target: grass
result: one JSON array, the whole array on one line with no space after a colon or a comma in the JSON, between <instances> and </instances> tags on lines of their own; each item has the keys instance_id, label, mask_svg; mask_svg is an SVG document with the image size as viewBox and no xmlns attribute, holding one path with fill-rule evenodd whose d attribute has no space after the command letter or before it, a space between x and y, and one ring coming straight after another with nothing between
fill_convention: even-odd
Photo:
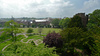
<instances>
[{"instance_id":1,"label":"grass","mask_svg":"<svg viewBox=\"0 0 100 56\"><path fill-rule=\"evenodd\" d=\"M26 42L30 39L38 40L39 39L44 40L42 39L44 38L39 35L32 35L34 36L29 36L29 37L23 40L23 42Z\"/></svg>"},{"instance_id":2,"label":"grass","mask_svg":"<svg viewBox=\"0 0 100 56\"><path fill-rule=\"evenodd\" d=\"M46 34L50 32L54 32L53 31L57 32L57 33L61 31L61 29L57 28L42 28L42 33ZM24 30L23 33L26 33L29 28L18 28ZM38 33L38 28L32 28L34 32L32 33Z\"/></svg>"}]
</instances>

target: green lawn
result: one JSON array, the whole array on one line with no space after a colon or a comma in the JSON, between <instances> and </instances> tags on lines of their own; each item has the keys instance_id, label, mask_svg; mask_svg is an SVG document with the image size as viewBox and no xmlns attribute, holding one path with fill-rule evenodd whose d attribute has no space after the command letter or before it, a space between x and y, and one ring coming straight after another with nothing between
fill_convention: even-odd
<instances>
[{"instance_id":1,"label":"green lawn","mask_svg":"<svg viewBox=\"0 0 100 56\"><path fill-rule=\"evenodd\" d=\"M61 29L57 28L42 28L42 33L46 34L50 32L54 32L53 31L57 32L57 33L61 31ZM23 33L26 33L29 28L18 28L21 29L25 32ZM38 28L33 28L33 30L34 32L32 33L38 33Z\"/></svg>"},{"instance_id":2,"label":"green lawn","mask_svg":"<svg viewBox=\"0 0 100 56\"><path fill-rule=\"evenodd\" d=\"M44 40L42 39L44 38L39 35L32 35L34 36L29 36L29 37L23 40L23 42L26 42L30 39L34 39L34 41L39 39Z\"/></svg>"}]
</instances>

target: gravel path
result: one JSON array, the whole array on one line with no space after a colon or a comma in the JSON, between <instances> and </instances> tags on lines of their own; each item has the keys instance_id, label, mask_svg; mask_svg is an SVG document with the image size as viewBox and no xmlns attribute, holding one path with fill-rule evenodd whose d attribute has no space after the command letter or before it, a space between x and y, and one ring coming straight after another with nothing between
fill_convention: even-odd
<instances>
[{"instance_id":1,"label":"gravel path","mask_svg":"<svg viewBox=\"0 0 100 56\"><path fill-rule=\"evenodd\" d=\"M27 42L23 42L24 39L28 38L29 37L25 34L23 34L26 38L22 39L21 42L24 43L32 43L29 41L33 41L36 45L43 43L44 42L40 39L34 41L34 39L28 39L28 41Z\"/></svg>"},{"instance_id":2,"label":"gravel path","mask_svg":"<svg viewBox=\"0 0 100 56\"><path fill-rule=\"evenodd\" d=\"M32 41L36 44L34 45L38 45L42 43L44 42L40 39L34 41L34 39L28 39L28 41L27 42L23 42L24 39L22 39L21 42L24 43L32 43L29 41Z\"/></svg>"}]
</instances>

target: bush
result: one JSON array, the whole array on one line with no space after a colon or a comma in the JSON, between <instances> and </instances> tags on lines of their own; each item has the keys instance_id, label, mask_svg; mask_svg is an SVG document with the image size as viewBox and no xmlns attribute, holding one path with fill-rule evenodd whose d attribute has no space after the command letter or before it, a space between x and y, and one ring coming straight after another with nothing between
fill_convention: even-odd
<instances>
[{"instance_id":1,"label":"bush","mask_svg":"<svg viewBox=\"0 0 100 56\"><path fill-rule=\"evenodd\" d=\"M33 31L32 27L31 29L30 27L27 31L27 33L32 33Z\"/></svg>"},{"instance_id":2,"label":"bush","mask_svg":"<svg viewBox=\"0 0 100 56\"><path fill-rule=\"evenodd\" d=\"M53 32L48 34L47 35L43 40L43 43L46 43L44 44L49 46L47 47L54 47L52 46L58 47L56 48L62 47L63 43L62 38L61 40L61 35L57 33Z\"/></svg>"}]
</instances>

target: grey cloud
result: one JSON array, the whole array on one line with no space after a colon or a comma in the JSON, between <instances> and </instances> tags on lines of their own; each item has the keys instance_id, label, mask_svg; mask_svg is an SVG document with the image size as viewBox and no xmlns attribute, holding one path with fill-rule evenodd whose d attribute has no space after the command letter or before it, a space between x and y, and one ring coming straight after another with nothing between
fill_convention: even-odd
<instances>
[{"instance_id":1,"label":"grey cloud","mask_svg":"<svg viewBox=\"0 0 100 56\"><path fill-rule=\"evenodd\" d=\"M27 2L24 3L23 1L22 4L20 2L18 6L17 3L15 4L9 4L11 3L3 5L3 1L2 4L0 1L0 12L1 10L0 15L2 17L12 17L10 16L19 17L24 17L22 16L29 17L66 17L64 16L72 17L75 13L82 12L88 12L88 13L93 11L94 9L99 8L100 4L99 2L100 2L99 0L87 0L89 1L86 0L83 6L81 6L81 9L77 7L77 6L70 2L70 0L65 0L67 1L63 0L53 0L52 2L45 0L47 1L43 0L42 2L36 2L36 0L32 1L34 0L22 0ZM2 1L4 0L0 0L1 1ZM12 1L14 0L10 0Z\"/></svg>"}]
</instances>

